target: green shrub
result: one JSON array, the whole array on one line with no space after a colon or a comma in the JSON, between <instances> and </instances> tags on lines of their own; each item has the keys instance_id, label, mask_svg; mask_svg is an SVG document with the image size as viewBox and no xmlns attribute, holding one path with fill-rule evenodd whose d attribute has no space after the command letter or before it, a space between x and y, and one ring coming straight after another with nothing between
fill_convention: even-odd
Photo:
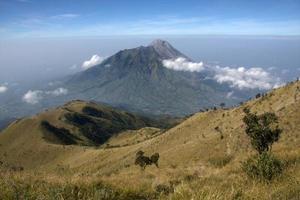
<instances>
[{"instance_id":1,"label":"green shrub","mask_svg":"<svg viewBox=\"0 0 300 200\"><path fill-rule=\"evenodd\" d=\"M278 141L282 131L283 130L278 127L278 118L274 113L268 112L258 115L254 113L250 113L250 111L248 107L244 108L244 113L246 114L243 119L244 122L246 126L245 132L251 139L251 143L254 149L260 154L262 154L262 153L270 150L273 143Z\"/></svg>"},{"instance_id":2,"label":"green shrub","mask_svg":"<svg viewBox=\"0 0 300 200\"><path fill-rule=\"evenodd\" d=\"M261 180L265 180L269 181L273 179L275 177L281 174L283 170L283 164L280 160L275 157L270 153L265 152L263 153L250 158L244 162L242 164L242 168L247 175L252 178L257 178Z\"/></svg>"}]
</instances>

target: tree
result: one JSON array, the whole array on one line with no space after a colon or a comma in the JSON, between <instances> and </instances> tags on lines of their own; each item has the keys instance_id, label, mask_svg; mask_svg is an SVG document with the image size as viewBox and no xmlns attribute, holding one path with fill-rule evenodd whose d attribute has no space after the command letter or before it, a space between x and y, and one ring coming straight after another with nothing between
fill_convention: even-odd
<instances>
[{"instance_id":1,"label":"tree","mask_svg":"<svg viewBox=\"0 0 300 200\"><path fill-rule=\"evenodd\" d=\"M273 143L277 141L278 141L279 137L283 130L278 127L278 117L273 113L269 112L259 115L250 112L249 108L245 108L244 111L245 115L243 119L243 120L246 125L245 133L251 138L251 143L255 150L260 154L261 154L270 150Z\"/></svg>"},{"instance_id":2,"label":"tree","mask_svg":"<svg viewBox=\"0 0 300 200\"><path fill-rule=\"evenodd\" d=\"M159 153L155 153L151 156L150 157L144 156L144 152L140 150L136 154L135 165L138 165L144 170L148 164L149 165L155 164L158 169Z\"/></svg>"},{"instance_id":3,"label":"tree","mask_svg":"<svg viewBox=\"0 0 300 200\"><path fill-rule=\"evenodd\" d=\"M226 104L224 103L220 103L220 107L223 108L224 108Z\"/></svg>"},{"instance_id":4,"label":"tree","mask_svg":"<svg viewBox=\"0 0 300 200\"><path fill-rule=\"evenodd\" d=\"M262 97L261 96L260 92L259 94L258 92L255 97L258 98Z\"/></svg>"},{"instance_id":5,"label":"tree","mask_svg":"<svg viewBox=\"0 0 300 200\"><path fill-rule=\"evenodd\" d=\"M242 162L242 168L247 175L253 178L257 178L261 180L265 180L270 181L275 177L281 174L283 170L284 166L282 162L274 156L272 155L271 151L272 144L278 140L282 131L278 126L278 120L277 116L273 113L269 112L259 115L250 112L249 108L245 107L244 111L246 115L243 120L246 125L245 133L251 138L251 143L253 147L258 151L258 155L253 156L246 160L246 162Z\"/></svg>"}]
</instances>

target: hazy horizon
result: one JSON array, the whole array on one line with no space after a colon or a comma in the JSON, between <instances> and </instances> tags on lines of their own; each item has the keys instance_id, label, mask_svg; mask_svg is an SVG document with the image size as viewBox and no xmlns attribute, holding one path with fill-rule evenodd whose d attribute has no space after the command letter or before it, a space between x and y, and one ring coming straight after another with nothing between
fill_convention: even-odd
<instances>
[{"instance_id":1,"label":"hazy horizon","mask_svg":"<svg viewBox=\"0 0 300 200\"><path fill-rule=\"evenodd\" d=\"M83 70L82 67L83 62L90 59L94 54L104 58L112 55L120 50L148 45L153 40L159 38L169 41L173 46L184 53L195 61L231 67L247 67L245 68L259 67L269 71L283 80L286 81L296 78L300 73L300 59L298 55L300 51L300 38L288 36L262 36L208 35L173 35L169 36L165 35L145 36L118 36L80 37L58 38L6 39L0 40L0 68L1 72L0 77L1 83L48 81L52 79L60 78Z\"/></svg>"}]
</instances>

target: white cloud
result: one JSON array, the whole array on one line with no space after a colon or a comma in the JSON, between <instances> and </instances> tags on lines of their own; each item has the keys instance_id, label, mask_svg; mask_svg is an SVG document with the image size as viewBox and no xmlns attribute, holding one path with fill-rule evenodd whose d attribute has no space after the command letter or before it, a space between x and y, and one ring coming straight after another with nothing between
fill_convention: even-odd
<instances>
[{"instance_id":1,"label":"white cloud","mask_svg":"<svg viewBox=\"0 0 300 200\"><path fill-rule=\"evenodd\" d=\"M39 101L43 99L43 92L39 90L32 91L30 90L25 94L24 94L23 98L22 98L24 102L31 104L35 104L39 103Z\"/></svg>"},{"instance_id":2,"label":"white cloud","mask_svg":"<svg viewBox=\"0 0 300 200\"><path fill-rule=\"evenodd\" d=\"M64 88L58 88L52 91L48 91L44 93L51 95L56 96L66 95L68 92L68 90Z\"/></svg>"},{"instance_id":3,"label":"white cloud","mask_svg":"<svg viewBox=\"0 0 300 200\"><path fill-rule=\"evenodd\" d=\"M212 66L206 66L201 62L191 62L186 60L185 58L180 57L176 59L163 60L163 65L167 68L180 71L200 72L204 70L212 71L214 74L213 79L220 83L229 83L230 86L241 89L269 89L277 87L281 84L279 79L272 77L270 73L263 69L258 67L250 68L241 67L237 68L228 67ZM230 98L233 93L228 93L226 98Z\"/></svg>"},{"instance_id":4,"label":"white cloud","mask_svg":"<svg viewBox=\"0 0 300 200\"><path fill-rule=\"evenodd\" d=\"M230 87L235 87L241 89L256 89L254 88L263 89L270 89L277 85L278 85L278 79L274 79L269 73L261 68L251 68L247 69L243 67L235 68L226 67L222 68L223 67L216 66L215 70L215 74L214 78L217 82L222 83L228 83L232 86Z\"/></svg>"},{"instance_id":5,"label":"white cloud","mask_svg":"<svg viewBox=\"0 0 300 200\"><path fill-rule=\"evenodd\" d=\"M66 95L68 92L68 90L64 88L57 88L57 89L49 91L34 90L30 90L26 93L23 95L22 100L27 103L32 104L36 104L38 103L47 96L52 96L56 97L57 96Z\"/></svg>"},{"instance_id":6,"label":"white cloud","mask_svg":"<svg viewBox=\"0 0 300 200\"><path fill-rule=\"evenodd\" d=\"M0 85L0 93L4 93L8 90L7 86L3 85Z\"/></svg>"},{"instance_id":7,"label":"white cloud","mask_svg":"<svg viewBox=\"0 0 300 200\"><path fill-rule=\"evenodd\" d=\"M51 18L56 19L70 19L75 18L80 16L80 15L72 13L64 13L66 14L62 14L51 16Z\"/></svg>"},{"instance_id":8,"label":"white cloud","mask_svg":"<svg viewBox=\"0 0 300 200\"><path fill-rule=\"evenodd\" d=\"M203 62L192 62L188 61L184 58L183 57L179 57L174 60L174 59L163 60L163 65L167 68L172 69L178 71L186 71L195 72L199 72L205 69L204 68Z\"/></svg>"},{"instance_id":9,"label":"white cloud","mask_svg":"<svg viewBox=\"0 0 300 200\"><path fill-rule=\"evenodd\" d=\"M229 99L231 98L234 92L235 91L231 91L226 94L226 98Z\"/></svg>"},{"instance_id":10,"label":"white cloud","mask_svg":"<svg viewBox=\"0 0 300 200\"><path fill-rule=\"evenodd\" d=\"M94 66L101 63L105 58L106 57L101 57L96 54L97 55L93 55L90 60L84 61L82 65L82 68L85 70Z\"/></svg>"}]
</instances>

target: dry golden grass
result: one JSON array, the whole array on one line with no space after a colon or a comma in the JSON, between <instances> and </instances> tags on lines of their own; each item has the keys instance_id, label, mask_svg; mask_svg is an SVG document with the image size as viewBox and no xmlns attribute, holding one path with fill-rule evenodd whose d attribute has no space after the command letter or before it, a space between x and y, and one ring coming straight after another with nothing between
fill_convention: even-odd
<instances>
[{"instance_id":1,"label":"dry golden grass","mask_svg":"<svg viewBox=\"0 0 300 200\"><path fill-rule=\"evenodd\" d=\"M161 129L152 127L147 127L137 130L128 130L120 133L112 137L103 145L102 146L106 148L121 147L137 144L155 137L159 136L163 132Z\"/></svg>"},{"instance_id":2,"label":"dry golden grass","mask_svg":"<svg viewBox=\"0 0 300 200\"><path fill-rule=\"evenodd\" d=\"M108 143L122 146L118 148L97 148L71 145L65 146L49 144L43 140L39 126L39 122L45 119L59 126L67 126L58 118L65 112L63 108L53 109L30 118L23 119L11 125L0 134L0 160L5 162L9 166L23 166L25 170L12 180L27 180L37 178L48 184L59 184L74 183L91 184L100 181L114 188L136 191L149 194L151 198L174 199L300 199L300 102L300 81L270 92L267 96L247 102L243 106L226 110L219 110L200 113L194 115L175 127L162 134L151 128L141 130L134 133L130 131L112 138ZM244 130L242 119L244 106L249 106L252 112L262 113L269 111L275 112L279 117L280 127L284 130L278 143L274 144L272 150L275 155L286 162L286 168L283 174L270 183L262 182L248 178L242 171L239 163L255 153L252 149ZM156 151L160 153L159 169L154 166L147 167L145 171L141 171L134 163L135 153L139 150L143 150L148 156ZM67 106L73 109L79 109L83 106L84 102L74 102ZM165 195L158 195L156 191L165 191Z\"/></svg>"}]
</instances>

